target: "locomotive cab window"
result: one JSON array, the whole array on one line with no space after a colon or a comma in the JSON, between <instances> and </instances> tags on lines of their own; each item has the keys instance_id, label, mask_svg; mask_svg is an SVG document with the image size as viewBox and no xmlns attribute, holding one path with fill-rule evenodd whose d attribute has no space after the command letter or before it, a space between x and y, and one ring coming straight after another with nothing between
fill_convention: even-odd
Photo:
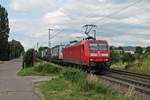
<instances>
[{"instance_id":1,"label":"locomotive cab window","mask_svg":"<svg viewBox=\"0 0 150 100\"><path fill-rule=\"evenodd\" d=\"M91 51L92 50L107 50L108 49L107 44L103 43L90 43L89 47Z\"/></svg>"}]
</instances>

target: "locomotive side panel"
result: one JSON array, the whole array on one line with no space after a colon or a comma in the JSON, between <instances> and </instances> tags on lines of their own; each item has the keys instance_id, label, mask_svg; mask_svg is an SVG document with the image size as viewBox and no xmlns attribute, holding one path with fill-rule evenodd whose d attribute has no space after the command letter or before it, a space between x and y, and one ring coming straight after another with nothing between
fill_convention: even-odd
<instances>
[{"instance_id":1,"label":"locomotive side panel","mask_svg":"<svg viewBox=\"0 0 150 100\"><path fill-rule=\"evenodd\" d=\"M81 53L80 46L71 46L73 47L64 48L64 62L72 63L79 64L80 64L80 61L81 57L80 59Z\"/></svg>"}]
</instances>

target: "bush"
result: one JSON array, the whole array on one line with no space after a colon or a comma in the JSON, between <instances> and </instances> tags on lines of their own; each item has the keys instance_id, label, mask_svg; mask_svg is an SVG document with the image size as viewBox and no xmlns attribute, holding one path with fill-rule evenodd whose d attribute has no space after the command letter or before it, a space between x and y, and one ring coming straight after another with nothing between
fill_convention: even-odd
<instances>
[{"instance_id":1,"label":"bush","mask_svg":"<svg viewBox=\"0 0 150 100\"><path fill-rule=\"evenodd\" d=\"M33 49L28 49L30 50L26 50L28 51L24 54L23 59L23 67L29 67L33 66L33 54L32 53Z\"/></svg>"},{"instance_id":2,"label":"bush","mask_svg":"<svg viewBox=\"0 0 150 100\"><path fill-rule=\"evenodd\" d=\"M108 91L111 92L110 90L99 83L97 83L99 82L95 83L89 81L86 81L86 82L81 88L82 91L94 91L98 93L107 93Z\"/></svg>"},{"instance_id":3,"label":"bush","mask_svg":"<svg viewBox=\"0 0 150 100\"><path fill-rule=\"evenodd\" d=\"M100 93L104 93L108 92L106 88L102 87L96 79L93 78L95 77L88 79L90 76L87 75L87 73L79 69L71 68L66 68L68 69L64 69L62 73L64 79L70 81L74 84L75 84L79 87L81 91L87 91L85 92L90 91L94 91Z\"/></svg>"},{"instance_id":4,"label":"bush","mask_svg":"<svg viewBox=\"0 0 150 100\"><path fill-rule=\"evenodd\" d=\"M59 67L53 66L52 64L46 63L40 63L36 65L35 64L34 69L35 71L45 73L50 73L55 74L60 72L61 70L61 68Z\"/></svg>"},{"instance_id":5,"label":"bush","mask_svg":"<svg viewBox=\"0 0 150 100\"><path fill-rule=\"evenodd\" d=\"M130 63L134 61L135 59L134 55L130 53L125 53L122 58L122 60L125 64L125 62L129 64Z\"/></svg>"},{"instance_id":6,"label":"bush","mask_svg":"<svg viewBox=\"0 0 150 100\"><path fill-rule=\"evenodd\" d=\"M110 53L111 58L110 61L113 65L114 64L120 61L121 57L119 53L113 50L111 50Z\"/></svg>"},{"instance_id":7,"label":"bush","mask_svg":"<svg viewBox=\"0 0 150 100\"><path fill-rule=\"evenodd\" d=\"M137 46L135 52L135 53L142 54L143 54L143 48L139 46Z\"/></svg>"},{"instance_id":8,"label":"bush","mask_svg":"<svg viewBox=\"0 0 150 100\"><path fill-rule=\"evenodd\" d=\"M68 69L64 69L64 71L62 73L65 79L68 80L69 80L75 83L80 81L81 80L85 79L86 78L86 74L82 71L78 69L72 68L66 68Z\"/></svg>"},{"instance_id":9,"label":"bush","mask_svg":"<svg viewBox=\"0 0 150 100\"><path fill-rule=\"evenodd\" d=\"M86 81L87 73L82 71L83 70L72 68L66 68L68 69L64 69L62 72L62 75L65 80L68 80L72 82L73 83L75 83L82 86L83 85L84 85Z\"/></svg>"}]
</instances>

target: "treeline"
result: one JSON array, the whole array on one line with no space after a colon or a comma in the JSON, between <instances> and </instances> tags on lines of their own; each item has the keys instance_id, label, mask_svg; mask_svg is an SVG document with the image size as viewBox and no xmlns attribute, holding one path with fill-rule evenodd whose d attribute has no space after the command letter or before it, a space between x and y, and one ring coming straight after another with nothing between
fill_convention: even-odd
<instances>
[{"instance_id":1,"label":"treeline","mask_svg":"<svg viewBox=\"0 0 150 100\"><path fill-rule=\"evenodd\" d=\"M24 49L20 42L15 40L13 40L9 42L8 43L9 33L9 29L10 31L9 25L8 14L5 8L0 5L0 60L8 60L19 57L24 51Z\"/></svg>"},{"instance_id":2,"label":"treeline","mask_svg":"<svg viewBox=\"0 0 150 100\"><path fill-rule=\"evenodd\" d=\"M8 14L5 8L0 5L0 60L8 60L9 55L8 51L9 52L8 44L9 30L10 30L9 27Z\"/></svg>"},{"instance_id":3,"label":"treeline","mask_svg":"<svg viewBox=\"0 0 150 100\"><path fill-rule=\"evenodd\" d=\"M132 53L124 51L125 50L121 47L120 47L117 49L122 51L120 52L119 52L116 50L111 48L110 51L111 59L111 63L114 64L119 62L126 63L128 64L126 65L128 65L134 61L141 61L145 59L150 59L150 46L145 48L144 50L142 47L138 46L137 48L136 46L134 53Z\"/></svg>"},{"instance_id":4,"label":"treeline","mask_svg":"<svg viewBox=\"0 0 150 100\"><path fill-rule=\"evenodd\" d=\"M15 40L13 40L9 42L9 59L11 59L19 57L24 53L24 48L20 42Z\"/></svg>"}]
</instances>

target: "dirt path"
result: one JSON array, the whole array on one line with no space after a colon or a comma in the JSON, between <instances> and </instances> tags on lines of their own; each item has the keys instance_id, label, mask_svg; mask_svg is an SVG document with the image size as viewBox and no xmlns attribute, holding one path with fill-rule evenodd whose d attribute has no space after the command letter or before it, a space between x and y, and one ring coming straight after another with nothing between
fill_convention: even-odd
<instances>
[{"instance_id":1,"label":"dirt path","mask_svg":"<svg viewBox=\"0 0 150 100\"><path fill-rule=\"evenodd\" d=\"M21 59L14 59L16 60L9 61L2 64L0 64L0 100L40 100L36 93L34 92L33 87L33 82L36 80L40 80L40 78L41 78L42 81L43 77L22 77L16 75L17 71L21 68L21 63L22 65ZM45 77L44 79L46 80Z\"/></svg>"}]
</instances>

